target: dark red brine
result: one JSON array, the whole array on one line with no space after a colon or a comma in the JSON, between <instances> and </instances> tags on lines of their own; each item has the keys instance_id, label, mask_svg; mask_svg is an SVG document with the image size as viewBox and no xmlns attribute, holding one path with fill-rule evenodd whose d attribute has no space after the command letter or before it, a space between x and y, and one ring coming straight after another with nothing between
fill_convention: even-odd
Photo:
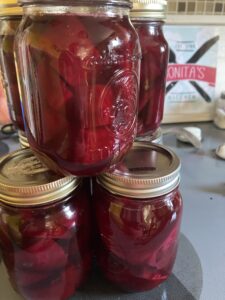
<instances>
[{"instance_id":1,"label":"dark red brine","mask_svg":"<svg viewBox=\"0 0 225 300\"><path fill-rule=\"evenodd\" d=\"M42 170L42 167L38 168L36 160L33 169L27 166L32 162L28 157L24 162L23 172L33 172L33 176L43 187L28 186L24 183L20 182L21 187L11 186L8 180L8 192L4 191L2 176L0 176L0 246L3 260L7 270L9 279L14 289L27 300L64 300L69 299L87 278L91 267L91 228L89 194L84 186L81 181L77 187L73 189L74 183L72 178L66 184L62 184L62 196L60 196L60 183L55 182L51 187L54 191L49 193L49 198L45 193L48 189L47 185L52 183L43 182L47 179L54 179L51 172ZM59 197L58 201L47 202L57 193ZM19 190L18 195L14 197L12 191ZM23 193L24 198L22 199L20 192L24 186ZM33 194L29 194L33 187ZM42 176L45 171L47 176ZM23 176L20 173L20 181ZM47 203L41 203L44 199ZM33 183L30 179L29 184ZM67 195L63 195L66 191ZM35 193L39 193L38 197ZM8 194L8 198L4 197Z\"/></svg>"},{"instance_id":2,"label":"dark red brine","mask_svg":"<svg viewBox=\"0 0 225 300\"><path fill-rule=\"evenodd\" d=\"M137 102L140 50L137 36L129 20L128 14L129 2L125 1L121 4L107 6L107 10L97 2L92 6L82 6L82 1L75 4L80 6L67 7L71 12L60 11L60 7L52 5L49 10L43 6L31 7L23 1L26 13L17 38L17 56L21 71L28 86L25 98L25 118L28 125L28 139L32 149L38 153L51 168L56 168L61 172L79 175L93 175L108 169L121 159L131 146L136 134L137 116Z\"/></svg>"},{"instance_id":3,"label":"dark red brine","mask_svg":"<svg viewBox=\"0 0 225 300\"><path fill-rule=\"evenodd\" d=\"M15 127L24 132L24 126L22 110L17 78L16 74L16 70L14 56L13 52L14 46L14 40L16 31L20 23L22 16L11 16L1 15L1 5L0 8L0 59L1 77L6 94L10 115Z\"/></svg>"},{"instance_id":4,"label":"dark red brine","mask_svg":"<svg viewBox=\"0 0 225 300\"><path fill-rule=\"evenodd\" d=\"M15 208L2 205L0 211L0 246L3 260L7 269L10 282L17 292L22 295L25 299L40 300L62 300L67 299L74 294L76 290L86 279L90 270L91 263L90 234L90 216L89 205L87 201L87 196L80 188L76 195L68 198L64 202L38 208Z\"/></svg>"},{"instance_id":5,"label":"dark red brine","mask_svg":"<svg viewBox=\"0 0 225 300\"><path fill-rule=\"evenodd\" d=\"M152 188L142 181L144 172L146 173L146 161L149 167L157 163L158 156L154 153L147 162L145 157L145 165L139 167L133 163L128 169L126 163L121 166L118 173L107 176L100 176L95 184L94 191L94 200L97 229L97 248L96 250L98 263L106 278L125 291L135 292L148 290L154 288L162 282L166 280L171 273L174 263L176 257L182 212L182 201L180 193L177 186L178 182L167 190L161 187L167 193L160 195L155 194ZM148 178L152 180L153 185L157 186L152 175L154 171L148 168ZM130 158L134 159L135 155L132 154ZM158 171L161 167L158 164ZM134 177L130 177L133 172ZM123 173L125 177L121 177ZM148 189L147 193L144 189Z\"/></svg>"},{"instance_id":6,"label":"dark red brine","mask_svg":"<svg viewBox=\"0 0 225 300\"><path fill-rule=\"evenodd\" d=\"M131 15L132 22L138 34L141 46L142 53L140 83L139 103L138 116L138 130L137 137L150 136L158 129L162 120L163 116L167 69L168 61L168 44L163 33L163 27L165 15L166 1L160 0L150 0L146 1L138 0L134 0L134 6Z\"/></svg>"}]
</instances>

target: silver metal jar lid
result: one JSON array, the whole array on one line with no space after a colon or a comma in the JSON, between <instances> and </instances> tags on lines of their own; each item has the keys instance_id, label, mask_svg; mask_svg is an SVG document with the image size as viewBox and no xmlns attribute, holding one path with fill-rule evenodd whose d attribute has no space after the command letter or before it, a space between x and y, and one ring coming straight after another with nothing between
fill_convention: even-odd
<instances>
[{"instance_id":1,"label":"silver metal jar lid","mask_svg":"<svg viewBox=\"0 0 225 300\"><path fill-rule=\"evenodd\" d=\"M133 0L133 9L132 9L130 14L131 18L146 18L161 19L165 19L166 15L167 0Z\"/></svg>"},{"instance_id":2,"label":"silver metal jar lid","mask_svg":"<svg viewBox=\"0 0 225 300\"><path fill-rule=\"evenodd\" d=\"M0 159L0 202L18 206L26 206L41 205L59 200L67 196L79 185L80 181L78 177L71 176L63 177L48 169L33 153L30 148L15 151L5 156Z\"/></svg>"},{"instance_id":3,"label":"silver metal jar lid","mask_svg":"<svg viewBox=\"0 0 225 300\"><path fill-rule=\"evenodd\" d=\"M161 145L145 142L135 142L132 148L112 173L104 173L97 177L99 184L112 193L123 196L140 199L150 198L160 196L170 192L178 186L180 179L180 161L177 155L169 148Z\"/></svg>"}]
</instances>

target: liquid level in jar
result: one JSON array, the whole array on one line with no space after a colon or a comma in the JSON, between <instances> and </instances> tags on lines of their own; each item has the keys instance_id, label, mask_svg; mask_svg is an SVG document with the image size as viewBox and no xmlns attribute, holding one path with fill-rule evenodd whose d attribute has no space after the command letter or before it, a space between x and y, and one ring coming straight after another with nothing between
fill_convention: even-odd
<instances>
[{"instance_id":1,"label":"liquid level in jar","mask_svg":"<svg viewBox=\"0 0 225 300\"><path fill-rule=\"evenodd\" d=\"M90 16L65 15L52 15L28 17L25 23L18 53L26 55L24 71L27 75L28 88L26 106L26 121L29 127L28 138L31 147L40 154L49 166L55 165L63 172L78 175L93 175L99 173L113 165L126 153L131 146L136 133L137 117L138 68L140 51L137 37L127 17L105 17L100 14L96 17Z\"/></svg>"},{"instance_id":2,"label":"liquid level in jar","mask_svg":"<svg viewBox=\"0 0 225 300\"><path fill-rule=\"evenodd\" d=\"M156 198L137 200L120 196L113 195L99 186L95 186L94 197L97 231L97 259L100 267L107 279L122 289L130 292L150 290L167 279L171 272L176 256L182 209L181 197L177 189L166 195Z\"/></svg>"},{"instance_id":3,"label":"liquid level in jar","mask_svg":"<svg viewBox=\"0 0 225 300\"><path fill-rule=\"evenodd\" d=\"M12 20L10 19L0 19L0 27L1 25L0 34L0 57L1 73L1 77L3 81L3 85L6 92L9 109L10 114L13 122L18 129L24 131L24 125L19 92L15 66L14 53L13 55L14 44L15 32L21 20L21 16Z\"/></svg>"},{"instance_id":4,"label":"liquid level in jar","mask_svg":"<svg viewBox=\"0 0 225 300\"><path fill-rule=\"evenodd\" d=\"M138 119L138 132L137 136L152 135L159 127L163 117L164 103L165 93L166 75L168 60L168 44L164 37L162 29L163 22L158 22L140 21L134 20L133 23L138 34L140 41L142 51L140 85Z\"/></svg>"}]
</instances>

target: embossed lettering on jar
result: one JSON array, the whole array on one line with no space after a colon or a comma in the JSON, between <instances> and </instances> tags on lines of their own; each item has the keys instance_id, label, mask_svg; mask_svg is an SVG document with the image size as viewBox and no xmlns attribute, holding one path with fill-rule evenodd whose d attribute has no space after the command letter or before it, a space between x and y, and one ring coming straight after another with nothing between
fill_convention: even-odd
<instances>
[{"instance_id":1,"label":"embossed lettering on jar","mask_svg":"<svg viewBox=\"0 0 225 300\"><path fill-rule=\"evenodd\" d=\"M59 176L45 167L33 154L29 148L10 153L0 160L0 248L3 260L7 270L9 279L14 289L27 300L65 300L71 297L87 277L91 266L91 235L89 191L79 178L70 176L66 177Z\"/></svg>"},{"instance_id":2,"label":"embossed lettering on jar","mask_svg":"<svg viewBox=\"0 0 225 300\"><path fill-rule=\"evenodd\" d=\"M137 137L140 138L146 136L152 137L159 127L163 117L166 81L166 76L168 60L168 44L163 33L163 26L165 17L165 13L167 1L165 0L149 0L145 1L141 0L134 0L133 2L134 6L131 12L131 20L138 34L140 41L142 53L141 68L139 102L138 119L138 130Z\"/></svg>"},{"instance_id":3,"label":"embossed lettering on jar","mask_svg":"<svg viewBox=\"0 0 225 300\"><path fill-rule=\"evenodd\" d=\"M0 4L0 57L1 77L3 81L3 86L5 90L7 98L10 115L12 120L14 124L21 132L24 137L24 125L21 105L21 101L20 97L16 72L15 62L13 53L14 45L14 40L16 32L21 20L22 16L22 10L17 4L16 0L12 1L8 0Z\"/></svg>"},{"instance_id":4,"label":"embossed lettering on jar","mask_svg":"<svg viewBox=\"0 0 225 300\"><path fill-rule=\"evenodd\" d=\"M97 231L96 239L97 245L96 251L98 263L106 278L124 290L129 291L143 291L153 288L166 280L171 273L176 256L182 211L182 200L178 188L180 163L178 158L172 151L165 147L154 144L140 142L134 144L134 146L117 167L113 173L106 173L99 176L94 188L94 200Z\"/></svg>"},{"instance_id":5,"label":"embossed lettering on jar","mask_svg":"<svg viewBox=\"0 0 225 300\"><path fill-rule=\"evenodd\" d=\"M53 1L47 6L42 5L45 1L39 1L37 6L35 1L25 1L21 1L24 9L25 16L18 35L16 51L25 81L28 85L25 104L25 114L29 132L28 138L32 148L40 155L50 167L57 168L61 171L78 175L94 175L113 166L128 150L131 146L136 133L137 117L136 118L140 51L138 38L129 20L128 14L130 3L126 0L110 2L94 2L92 6L88 6L86 1L71 2L71 6L57 6Z\"/></svg>"}]
</instances>

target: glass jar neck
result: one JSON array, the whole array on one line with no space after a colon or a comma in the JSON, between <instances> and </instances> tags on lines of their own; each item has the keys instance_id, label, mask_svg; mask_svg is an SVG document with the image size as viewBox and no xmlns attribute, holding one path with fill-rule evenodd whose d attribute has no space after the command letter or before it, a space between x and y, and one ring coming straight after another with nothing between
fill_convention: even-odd
<instances>
[{"instance_id":1,"label":"glass jar neck","mask_svg":"<svg viewBox=\"0 0 225 300\"><path fill-rule=\"evenodd\" d=\"M149 17L150 18L146 18L136 17L138 18L131 17L131 21L134 23L143 24L147 24L159 27L162 27L164 24L164 19L157 19Z\"/></svg>"},{"instance_id":2,"label":"glass jar neck","mask_svg":"<svg viewBox=\"0 0 225 300\"><path fill-rule=\"evenodd\" d=\"M164 22L161 20L151 20L144 18L146 19L142 19L138 18L140 19L133 19L131 20L135 28L141 28L143 26L149 31L152 33L150 34L159 35L163 34L163 28Z\"/></svg>"},{"instance_id":3,"label":"glass jar neck","mask_svg":"<svg viewBox=\"0 0 225 300\"><path fill-rule=\"evenodd\" d=\"M72 6L68 6L64 5L63 6L45 5L24 5L23 8L24 15L30 15L53 14L57 14L61 15L64 14L91 15L96 17L101 16L124 16L128 16L130 10L129 7L117 6L110 5L108 6L100 5L102 6L86 5L82 5L81 2L80 3Z\"/></svg>"}]
</instances>

